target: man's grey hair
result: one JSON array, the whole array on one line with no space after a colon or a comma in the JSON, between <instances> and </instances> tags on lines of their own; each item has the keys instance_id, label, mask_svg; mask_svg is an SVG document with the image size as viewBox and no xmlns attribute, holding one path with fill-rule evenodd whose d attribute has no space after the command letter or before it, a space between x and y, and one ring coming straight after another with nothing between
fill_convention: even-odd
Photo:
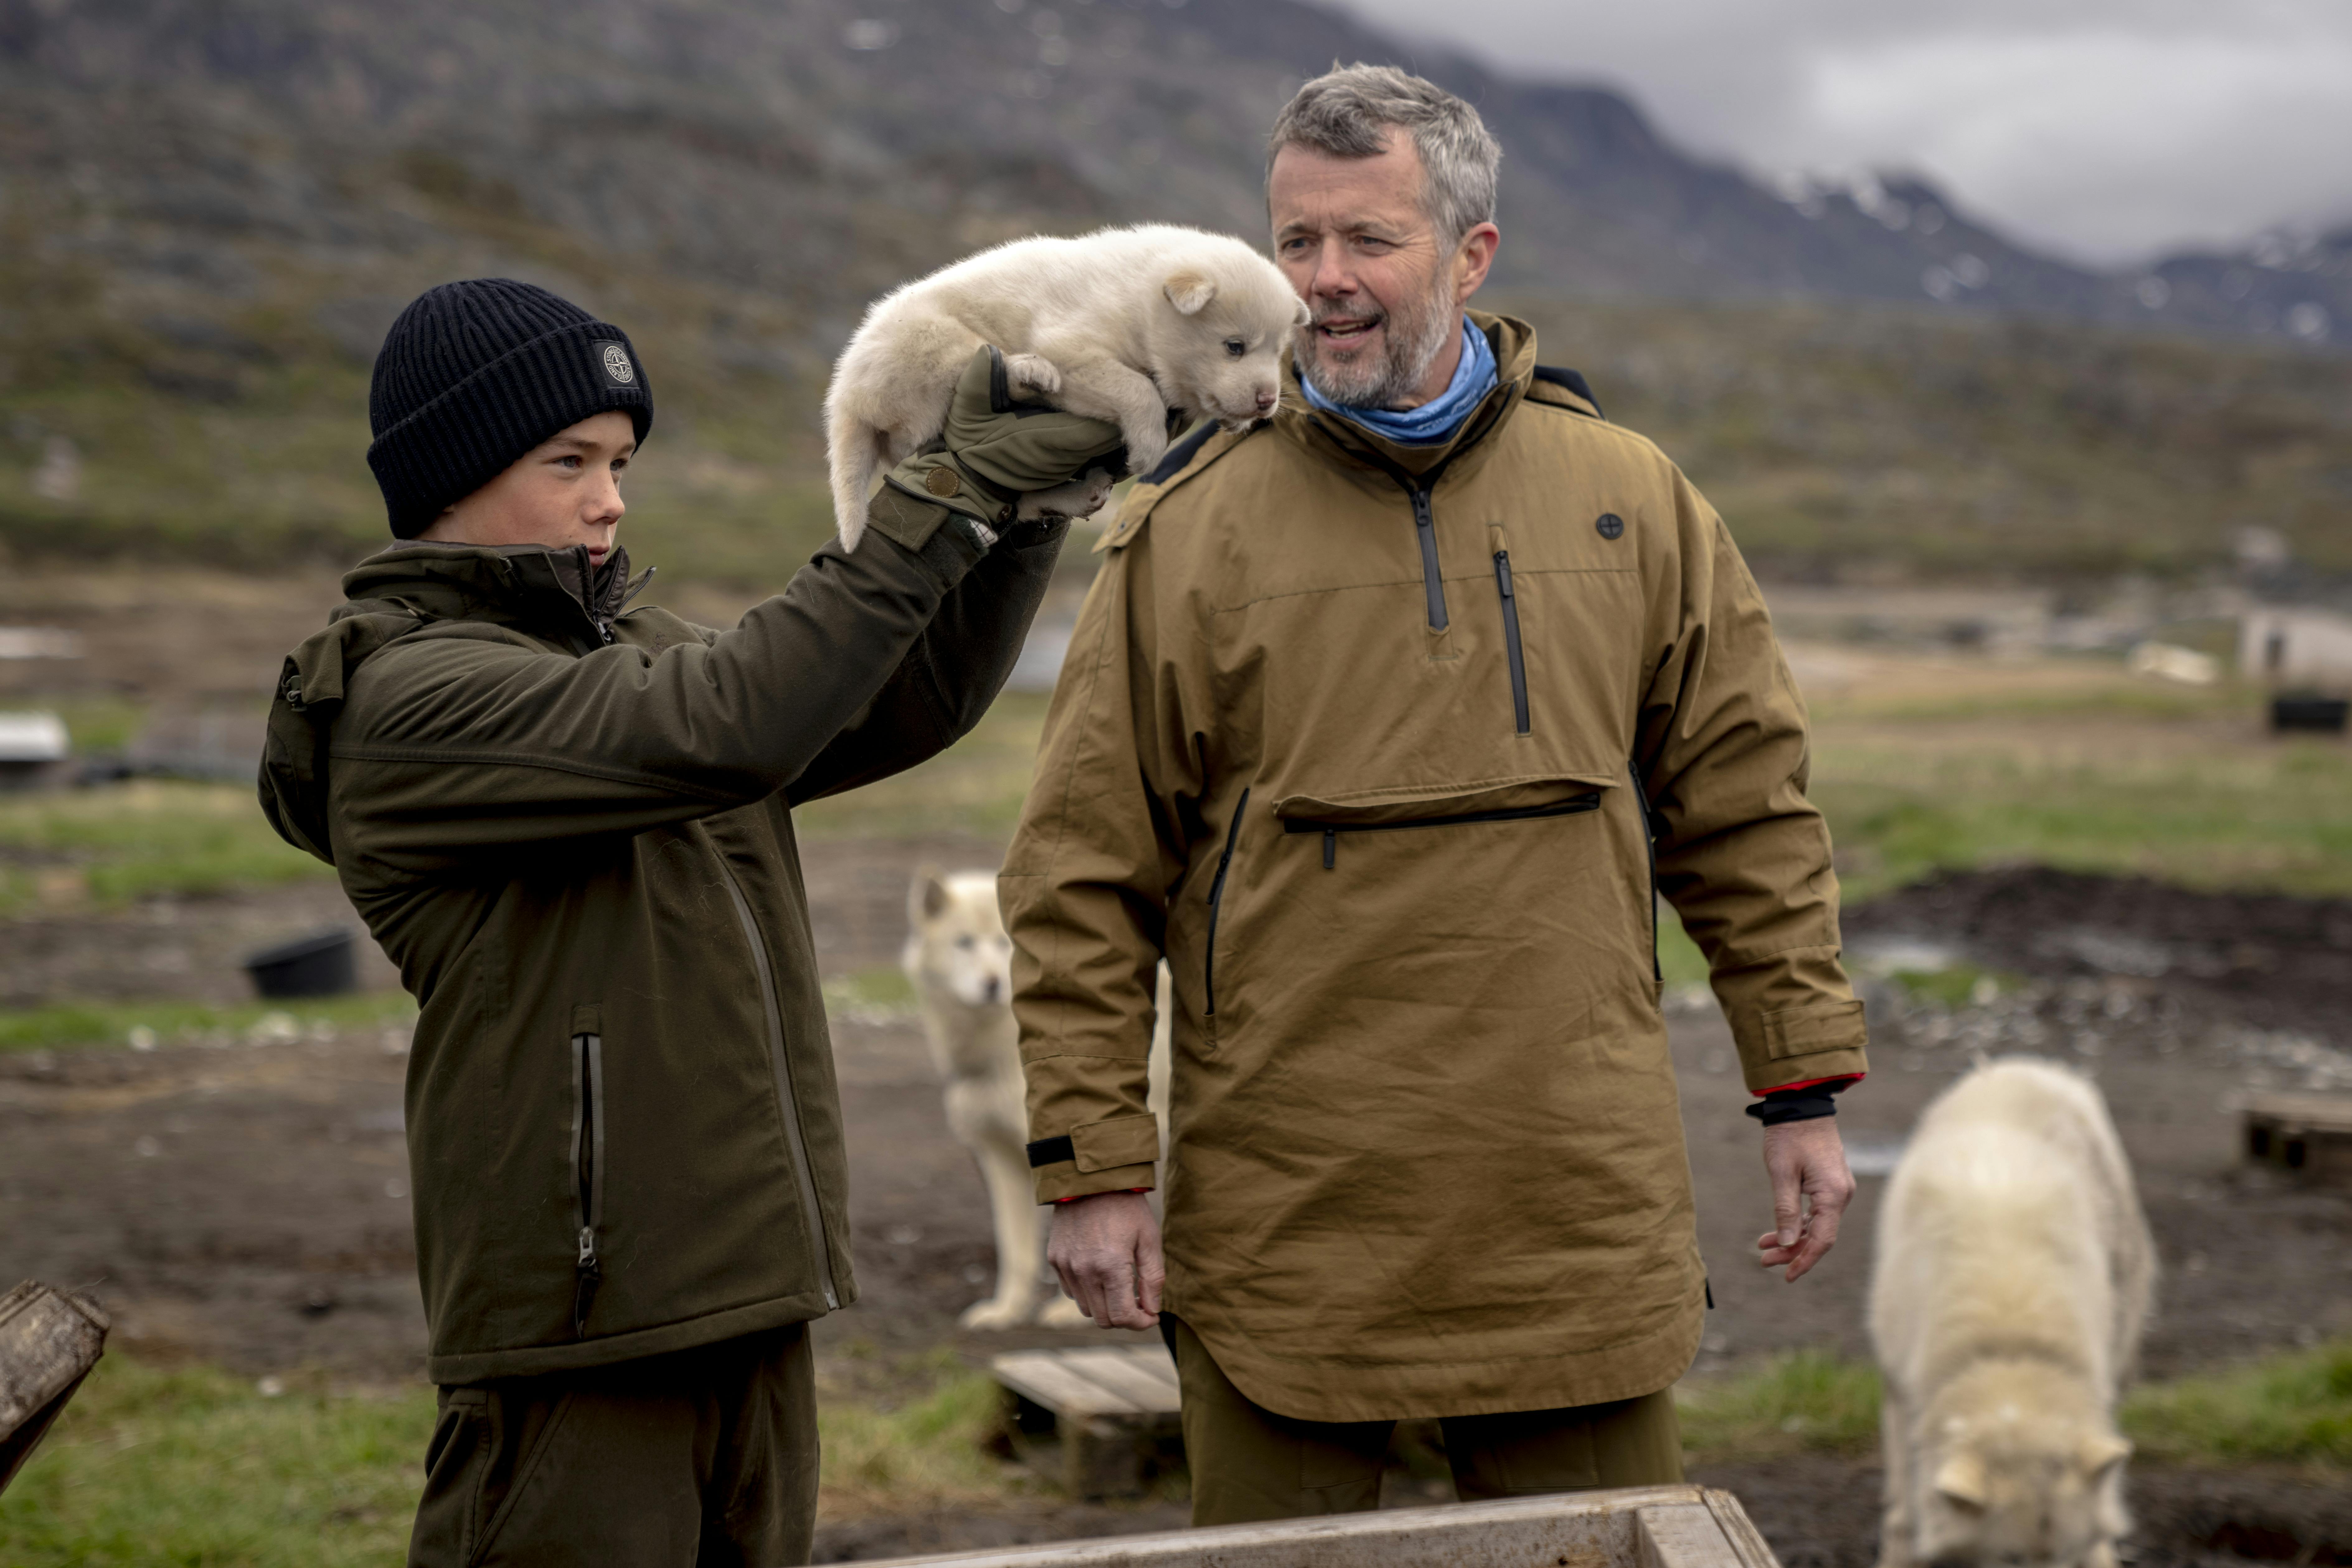
<instances>
[{"instance_id":1,"label":"man's grey hair","mask_svg":"<svg viewBox=\"0 0 2352 1568\"><path fill-rule=\"evenodd\" d=\"M1360 63L1335 68L1302 86L1276 119L1268 142L1269 178L1272 159L1284 146L1297 144L1340 158L1368 158L1384 152L1391 128L1410 132L1426 174L1422 205L1449 244L1495 216L1500 149L1473 106L1433 84L1394 67Z\"/></svg>"}]
</instances>

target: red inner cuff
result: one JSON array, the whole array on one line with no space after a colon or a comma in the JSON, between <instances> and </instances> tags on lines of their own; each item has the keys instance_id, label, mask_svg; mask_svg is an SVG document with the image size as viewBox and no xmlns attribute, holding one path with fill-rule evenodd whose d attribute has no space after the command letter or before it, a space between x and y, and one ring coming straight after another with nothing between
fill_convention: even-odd
<instances>
[{"instance_id":1,"label":"red inner cuff","mask_svg":"<svg viewBox=\"0 0 2352 1568\"><path fill-rule=\"evenodd\" d=\"M1776 1086L1765 1090L1751 1090L1752 1095L1759 1098L1769 1094L1833 1083L1846 1084L1860 1081L1867 1076L1866 1072L1831 1076L1819 1079Z\"/></svg>"}]
</instances>

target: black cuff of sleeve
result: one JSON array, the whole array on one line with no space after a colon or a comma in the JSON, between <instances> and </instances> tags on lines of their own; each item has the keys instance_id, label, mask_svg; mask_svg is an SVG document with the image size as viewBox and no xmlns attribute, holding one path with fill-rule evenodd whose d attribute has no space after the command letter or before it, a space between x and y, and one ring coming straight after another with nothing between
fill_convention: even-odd
<instances>
[{"instance_id":1,"label":"black cuff of sleeve","mask_svg":"<svg viewBox=\"0 0 2352 1568\"><path fill-rule=\"evenodd\" d=\"M1759 1100L1744 1108L1745 1113L1769 1128L1789 1122L1835 1116L1836 1110L1834 1096L1843 1090L1853 1079L1841 1080L1768 1092Z\"/></svg>"},{"instance_id":2,"label":"black cuff of sleeve","mask_svg":"<svg viewBox=\"0 0 2352 1568\"><path fill-rule=\"evenodd\" d=\"M1026 1147L1030 1166L1034 1169L1058 1163L1076 1160L1073 1140L1068 1134L1029 1142Z\"/></svg>"}]
</instances>

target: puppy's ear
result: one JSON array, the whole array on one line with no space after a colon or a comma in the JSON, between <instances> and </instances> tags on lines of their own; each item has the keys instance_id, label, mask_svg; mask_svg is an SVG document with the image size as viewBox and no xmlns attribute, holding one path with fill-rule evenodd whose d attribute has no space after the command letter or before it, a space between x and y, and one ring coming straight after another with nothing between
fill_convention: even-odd
<instances>
[{"instance_id":1,"label":"puppy's ear","mask_svg":"<svg viewBox=\"0 0 2352 1568\"><path fill-rule=\"evenodd\" d=\"M939 871L935 867L926 865L916 871L909 893L909 919L917 924L938 918L948 907L950 896Z\"/></svg>"},{"instance_id":2,"label":"puppy's ear","mask_svg":"<svg viewBox=\"0 0 2352 1568\"><path fill-rule=\"evenodd\" d=\"M1980 1510L1986 1505L1989 1489L1983 1462L1978 1455L1962 1450L1949 1456L1935 1474L1934 1484L1937 1491L1948 1500L1966 1509Z\"/></svg>"},{"instance_id":3,"label":"puppy's ear","mask_svg":"<svg viewBox=\"0 0 2352 1568\"><path fill-rule=\"evenodd\" d=\"M1191 316L1196 314L1215 298L1217 290L1214 281L1195 272L1181 272L1169 278L1163 286L1163 292L1181 315Z\"/></svg>"},{"instance_id":4,"label":"puppy's ear","mask_svg":"<svg viewBox=\"0 0 2352 1568\"><path fill-rule=\"evenodd\" d=\"M1294 327L1304 327L1312 321L1312 311L1303 299L1296 301L1293 321Z\"/></svg>"},{"instance_id":5,"label":"puppy's ear","mask_svg":"<svg viewBox=\"0 0 2352 1568\"><path fill-rule=\"evenodd\" d=\"M2078 1449L2077 1463L2085 1478L2095 1480L2101 1479L2110 1469L2128 1458L2133 1451L2131 1444L2119 1436L2104 1434L2086 1436Z\"/></svg>"}]
</instances>

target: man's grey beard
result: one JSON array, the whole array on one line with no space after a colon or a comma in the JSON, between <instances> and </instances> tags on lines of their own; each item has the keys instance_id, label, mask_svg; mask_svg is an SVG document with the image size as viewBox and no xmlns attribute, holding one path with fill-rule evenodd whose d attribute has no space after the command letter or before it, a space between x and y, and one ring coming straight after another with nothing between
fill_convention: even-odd
<instances>
[{"instance_id":1,"label":"man's grey beard","mask_svg":"<svg viewBox=\"0 0 2352 1568\"><path fill-rule=\"evenodd\" d=\"M1347 365L1327 362L1322 355L1323 341L1312 324L1299 330L1299 355L1306 376L1328 401L1345 407L1372 409L1396 408L1413 399L1449 337L1460 333L1460 317L1447 289L1433 289L1410 319L1391 310L1386 321L1382 351L1378 356L1360 356ZM1325 312L1318 320L1349 319L1344 312Z\"/></svg>"}]
</instances>

